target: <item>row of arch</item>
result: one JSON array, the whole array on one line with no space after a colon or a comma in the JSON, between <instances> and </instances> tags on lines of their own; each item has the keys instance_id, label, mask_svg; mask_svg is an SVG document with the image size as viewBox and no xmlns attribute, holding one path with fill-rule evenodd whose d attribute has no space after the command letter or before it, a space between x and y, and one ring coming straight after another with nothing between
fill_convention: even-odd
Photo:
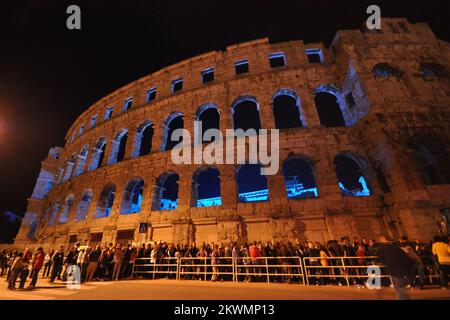
<instances>
[{"instance_id":1,"label":"row of arch","mask_svg":"<svg viewBox=\"0 0 450 320\"><path fill-rule=\"evenodd\" d=\"M313 161L308 157L301 155L291 155L283 163L282 167L286 198L293 199L315 198L319 196L319 191L316 184L316 176ZM367 164L366 160L357 154L349 152L345 152L337 155L334 160L335 168L341 193L345 196L371 196L371 191L366 181L365 172ZM213 166L205 166L196 170L192 177L190 207L205 207L222 205L220 174L219 170ZM237 202L256 202L269 200L269 191L266 177L260 174L260 164L245 164L237 167L236 172ZM153 188L151 211L160 211L173 210L178 207L178 189L179 175L172 170L159 175ZM140 212L143 198L144 186L144 180L140 177L133 177L127 184L123 192L120 210L120 214L131 214ZM104 186L98 197L94 214L95 218L109 217L116 197L116 185L110 182ZM75 221L85 220L93 197L92 189L85 189L82 194L76 208ZM68 221L71 209L75 202L74 195L70 194L65 200L57 223L64 223ZM49 225L53 225L60 209L61 201L56 201L49 209L47 216Z\"/></svg>"},{"instance_id":2,"label":"row of arch","mask_svg":"<svg viewBox=\"0 0 450 320\"><path fill-rule=\"evenodd\" d=\"M307 123L300 99L296 92L290 89L280 89L272 96L272 108L276 129L285 129L306 127ZM337 88L331 85L325 85L317 88L314 92L314 99L321 125L329 127L346 126L343 113L345 102ZM233 128L246 130L253 129L257 132L262 128L259 111L260 107L255 96L241 96L232 103ZM152 122L147 120L140 124L136 131L132 157L144 156L152 152L153 147L152 142L155 130ZM183 139L172 141L171 137L174 131L184 127L184 115L180 112L171 112L163 123L163 132L160 150L165 151L170 150ZM195 120L202 122L202 142L206 142L203 134L209 129L220 129L220 114L218 106L212 102L199 107L195 115ZM85 171L89 145L85 145L78 154L73 153L70 159L65 161L65 168L61 168L59 182L67 180L72 176L77 176ZM110 155L107 160L109 165L124 160L126 148L129 138L129 133L127 129L123 128L117 132L112 142ZM105 137L100 137L92 150L91 160L87 170L91 171L103 165L107 141Z\"/></svg>"}]
</instances>

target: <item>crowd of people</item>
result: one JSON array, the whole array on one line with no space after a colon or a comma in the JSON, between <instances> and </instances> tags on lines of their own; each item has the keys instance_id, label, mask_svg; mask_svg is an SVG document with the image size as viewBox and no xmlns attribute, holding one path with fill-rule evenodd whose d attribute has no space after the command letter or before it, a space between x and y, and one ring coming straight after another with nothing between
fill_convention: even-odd
<instances>
[{"instance_id":1,"label":"crowd of people","mask_svg":"<svg viewBox=\"0 0 450 320\"><path fill-rule=\"evenodd\" d=\"M39 277L48 279L51 284L56 280L66 281L77 272L81 283L95 280L112 281L139 276L145 278L160 276L175 278L177 261L184 261L181 270L184 279L191 279L221 281L233 279L233 262L236 266L237 276L244 281L266 281L267 270L261 266L263 259L270 266L268 270L272 277L271 281L288 282L301 281L301 275L305 270L299 268L299 260L305 261L305 267L311 284L343 284L348 281L355 285L363 285L366 277L357 277L367 270L360 268L340 268L344 266L366 266L379 263L380 249L381 244L371 239L342 237L340 241L332 240L325 243L292 241L278 241L243 243L208 243L184 245L161 242L134 245L106 244L89 247L77 243L66 251L63 245L46 253L41 247L34 252L27 248L23 252L0 250L0 277L6 276L9 290L15 290L19 280L19 289L24 289L27 279L30 278L29 288L35 288ZM404 255L408 270L406 276L413 287L422 288L425 283L425 266L431 266L439 276L442 288L447 288L450 269L450 256L449 237L435 236L433 242L425 243L418 240L410 241L406 236L393 243ZM400 254L396 252L393 260ZM336 257L347 257L342 259Z\"/></svg>"}]
</instances>

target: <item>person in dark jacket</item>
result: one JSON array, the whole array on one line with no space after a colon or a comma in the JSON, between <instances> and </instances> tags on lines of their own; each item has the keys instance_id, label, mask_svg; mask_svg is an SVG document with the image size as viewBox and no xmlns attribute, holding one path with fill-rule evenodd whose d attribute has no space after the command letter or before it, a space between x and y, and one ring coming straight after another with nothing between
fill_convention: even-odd
<instances>
[{"instance_id":1,"label":"person in dark jacket","mask_svg":"<svg viewBox=\"0 0 450 320\"><path fill-rule=\"evenodd\" d=\"M64 246L60 246L59 250L53 254L52 259L52 263L53 267L52 269L50 283L53 283L58 276L58 280L61 280L59 275L61 273L64 261Z\"/></svg>"},{"instance_id":2,"label":"person in dark jacket","mask_svg":"<svg viewBox=\"0 0 450 320\"><path fill-rule=\"evenodd\" d=\"M387 274L391 276L393 284L396 294L398 300L405 300L410 299L405 290L405 287L408 282L408 277L411 269L412 263L409 258L403 250L397 245L391 241L388 241L386 237L381 236L377 248L380 261L385 265L385 269Z\"/></svg>"}]
</instances>

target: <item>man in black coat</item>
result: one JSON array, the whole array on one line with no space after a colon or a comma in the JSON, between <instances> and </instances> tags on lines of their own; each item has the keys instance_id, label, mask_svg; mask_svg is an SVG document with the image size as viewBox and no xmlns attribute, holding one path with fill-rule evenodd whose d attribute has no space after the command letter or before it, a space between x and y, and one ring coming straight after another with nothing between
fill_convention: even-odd
<instances>
[{"instance_id":1,"label":"man in black coat","mask_svg":"<svg viewBox=\"0 0 450 320\"><path fill-rule=\"evenodd\" d=\"M387 241L386 237L382 236L379 240L378 247L377 245L379 259L385 266L386 273L391 276L394 288L395 288L397 299L401 300L405 300L410 299L405 290L405 287L408 282L408 278L409 272L411 268L412 262L403 250L396 244L391 241Z\"/></svg>"}]
</instances>

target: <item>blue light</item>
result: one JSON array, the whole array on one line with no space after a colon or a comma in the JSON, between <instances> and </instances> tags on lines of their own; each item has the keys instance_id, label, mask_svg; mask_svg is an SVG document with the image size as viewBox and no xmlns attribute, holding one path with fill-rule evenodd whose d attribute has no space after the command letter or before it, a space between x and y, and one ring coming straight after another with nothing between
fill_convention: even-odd
<instances>
[{"instance_id":1,"label":"blue light","mask_svg":"<svg viewBox=\"0 0 450 320\"><path fill-rule=\"evenodd\" d=\"M178 201L178 199L174 201L169 199L161 199L160 208L160 210L173 210L177 209Z\"/></svg>"},{"instance_id":2,"label":"blue light","mask_svg":"<svg viewBox=\"0 0 450 320\"><path fill-rule=\"evenodd\" d=\"M131 206L131 213L136 213L140 212L140 210L142 202L142 196L143 195L139 194L137 203L132 203Z\"/></svg>"},{"instance_id":3,"label":"blue light","mask_svg":"<svg viewBox=\"0 0 450 320\"><path fill-rule=\"evenodd\" d=\"M260 190L243 193L239 193L238 197L240 202L248 202L267 201L269 198L269 194L268 189L264 189Z\"/></svg>"},{"instance_id":4,"label":"blue light","mask_svg":"<svg viewBox=\"0 0 450 320\"><path fill-rule=\"evenodd\" d=\"M363 176L360 176L359 180L357 181L361 184L361 188L357 189L350 190L346 189L344 185L340 182L338 184L341 190L343 195L348 196L369 196L371 195L370 191L367 186L367 184Z\"/></svg>"},{"instance_id":5,"label":"blue light","mask_svg":"<svg viewBox=\"0 0 450 320\"><path fill-rule=\"evenodd\" d=\"M205 207L214 206L218 206L222 205L221 197L220 196L218 197L209 198L199 199L197 201L197 207Z\"/></svg>"}]
</instances>

